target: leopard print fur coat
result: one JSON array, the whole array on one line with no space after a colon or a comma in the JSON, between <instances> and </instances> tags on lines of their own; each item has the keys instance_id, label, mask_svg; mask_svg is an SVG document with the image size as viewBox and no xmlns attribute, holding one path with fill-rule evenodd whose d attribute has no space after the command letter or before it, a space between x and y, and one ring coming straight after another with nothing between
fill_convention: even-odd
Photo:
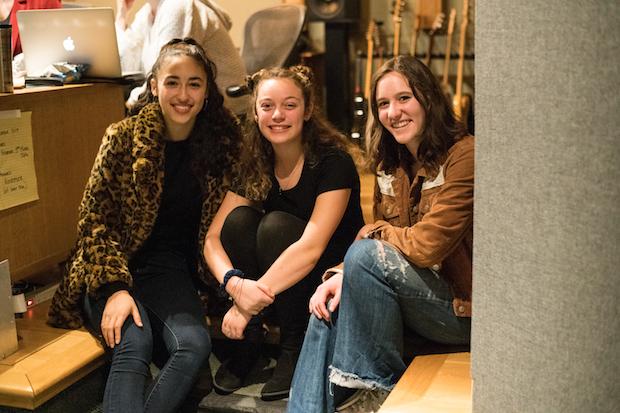
<instances>
[{"instance_id":1,"label":"leopard print fur coat","mask_svg":"<svg viewBox=\"0 0 620 413\"><path fill-rule=\"evenodd\" d=\"M164 132L165 126L159 105L152 103L143 108L138 115L127 118L108 127L93 166L79 210L77 242L73 250L64 275L53 298L48 315L48 323L56 327L77 328L83 325L82 304L84 293L94 296L100 287L110 282L121 281L132 287L132 277L127 266L130 258L142 246L149 236L156 220L162 193L164 174ZM197 133L206 134L199 144L212 147L198 150L215 154L210 166L204 162L200 176L203 193L203 203L197 255L199 274L203 281L213 284L213 278L208 274L202 253L206 232L229 186L238 152L240 138L238 126L233 115L223 109L218 118L210 117L211 124L205 125L206 120L198 116L191 138ZM230 115L228 122L221 118Z\"/></svg>"}]
</instances>

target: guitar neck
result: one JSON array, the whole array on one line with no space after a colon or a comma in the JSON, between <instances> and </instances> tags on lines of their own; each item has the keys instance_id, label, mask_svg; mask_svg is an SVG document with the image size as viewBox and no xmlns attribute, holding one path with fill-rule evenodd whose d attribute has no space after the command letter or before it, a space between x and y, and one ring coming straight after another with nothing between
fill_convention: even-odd
<instances>
[{"instance_id":1,"label":"guitar neck","mask_svg":"<svg viewBox=\"0 0 620 413\"><path fill-rule=\"evenodd\" d=\"M424 62L426 66L430 66L432 50L434 45L434 37L435 33L436 32L432 31L429 34L429 44L425 58Z\"/></svg>"},{"instance_id":2,"label":"guitar neck","mask_svg":"<svg viewBox=\"0 0 620 413\"><path fill-rule=\"evenodd\" d=\"M366 67L364 81L364 96L367 101L370 97L371 79L372 75L373 57L374 52L372 42L368 44L367 53Z\"/></svg>"},{"instance_id":3,"label":"guitar neck","mask_svg":"<svg viewBox=\"0 0 620 413\"><path fill-rule=\"evenodd\" d=\"M443 71L442 84L446 87L448 84L449 68L451 56L453 31L455 23L456 15L456 9L452 8L450 12L446 42L445 55Z\"/></svg>"},{"instance_id":4,"label":"guitar neck","mask_svg":"<svg viewBox=\"0 0 620 413\"><path fill-rule=\"evenodd\" d=\"M398 18L394 18L394 34L393 55L398 57L399 53L400 41L401 21L401 17L396 17Z\"/></svg>"},{"instance_id":5,"label":"guitar neck","mask_svg":"<svg viewBox=\"0 0 620 413\"><path fill-rule=\"evenodd\" d=\"M405 0L394 0L394 8L392 12L392 16L394 31L393 56L398 56L400 53L400 36L402 20L401 13L405 6Z\"/></svg>"},{"instance_id":6,"label":"guitar neck","mask_svg":"<svg viewBox=\"0 0 620 413\"><path fill-rule=\"evenodd\" d=\"M465 52L465 46L466 36L468 21L468 0L463 0L462 22L460 27L459 46L459 56L457 72L457 77L455 95L460 99L462 95L463 77L464 60Z\"/></svg>"},{"instance_id":7,"label":"guitar neck","mask_svg":"<svg viewBox=\"0 0 620 413\"><path fill-rule=\"evenodd\" d=\"M367 52L365 73L364 80L364 97L367 101L370 97L370 93L372 72L373 60L374 48L373 33L376 29L375 22L371 21L369 25L368 32L366 37L367 43Z\"/></svg>"}]
</instances>

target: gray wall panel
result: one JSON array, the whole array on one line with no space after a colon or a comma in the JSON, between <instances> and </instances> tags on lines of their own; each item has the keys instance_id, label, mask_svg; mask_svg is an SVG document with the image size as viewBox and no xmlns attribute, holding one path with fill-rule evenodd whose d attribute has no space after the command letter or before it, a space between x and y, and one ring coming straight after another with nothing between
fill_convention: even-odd
<instances>
[{"instance_id":1,"label":"gray wall panel","mask_svg":"<svg viewBox=\"0 0 620 413\"><path fill-rule=\"evenodd\" d=\"M476 128L477 136L474 263L474 312L472 346L475 412L570 412L620 411L620 247L620 64L620 1L520 1L478 0L476 14Z\"/></svg>"}]
</instances>

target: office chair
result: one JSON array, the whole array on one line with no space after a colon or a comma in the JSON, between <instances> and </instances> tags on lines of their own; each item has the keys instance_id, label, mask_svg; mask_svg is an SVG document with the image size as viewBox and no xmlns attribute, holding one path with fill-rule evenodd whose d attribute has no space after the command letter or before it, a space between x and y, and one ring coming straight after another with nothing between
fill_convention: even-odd
<instances>
[{"instance_id":1,"label":"office chair","mask_svg":"<svg viewBox=\"0 0 620 413\"><path fill-rule=\"evenodd\" d=\"M278 67L285 65L298 40L305 22L306 6L288 4L284 4L257 11L249 17L244 26L244 42L241 56L248 74L252 74L263 68ZM241 96L250 92L242 85L227 88L227 94L232 97Z\"/></svg>"}]
</instances>

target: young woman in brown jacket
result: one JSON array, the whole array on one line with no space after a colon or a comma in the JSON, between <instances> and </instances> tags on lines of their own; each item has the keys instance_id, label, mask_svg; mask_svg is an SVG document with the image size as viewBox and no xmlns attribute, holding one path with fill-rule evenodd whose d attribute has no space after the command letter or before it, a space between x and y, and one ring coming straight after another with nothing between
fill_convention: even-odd
<instances>
[{"instance_id":1,"label":"young woman in brown jacket","mask_svg":"<svg viewBox=\"0 0 620 413\"><path fill-rule=\"evenodd\" d=\"M449 344L467 344L470 337L474 170L474 140L456 118L435 77L424 64L410 56L400 56L386 62L373 77L367 135L372 170L377 176L374 203L375 222L364 226L345 257L344 266L328 271L325 282L317 289L308 306L312 315L292 386L288 412L347 411L347 406L355 411L375 411L406 369L402 356L404 326L433 341ZM347 401L334 400L334 393L352 395ZM343 388L355 390L338 391Z\"/></svg>"}]
</instances>

